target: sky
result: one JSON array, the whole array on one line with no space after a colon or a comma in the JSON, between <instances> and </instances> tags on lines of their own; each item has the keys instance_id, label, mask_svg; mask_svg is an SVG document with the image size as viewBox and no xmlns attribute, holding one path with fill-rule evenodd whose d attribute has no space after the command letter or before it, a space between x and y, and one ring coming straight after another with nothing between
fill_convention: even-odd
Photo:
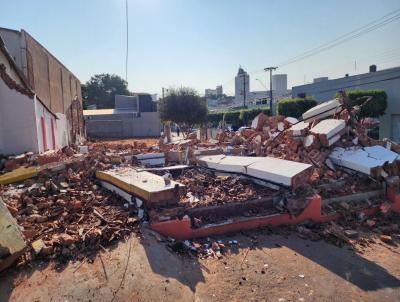
<instances>
[{"instance_id":1,"label":"sky","mask_svg":"<svg viewBox=\"0 0 400 302\"><path fill-rule=\"evenodd\" d=\"M162 87L190 86L204 95L204 89L222 85L225 93L234 95L234 79L240 65L250 74L250 91L265 90L263 86L269 81L268 74L261 69L268 66L275 66L304 52L319 46L368 23L400 7L400 0L240 0L128 0L129 32L128 75L128 88L135 92L161 93ZM126 31L125 0L15 0L11 1L1 0L0 27L26 30L66 66L84 83L94 74L111 73L125 77ZM379 70L400 65L400 19L383 27L307 59L279 68L275 73L287 73L289 88L306 83L317 77L326 76L333 78L367 72L369 64L377 64Z\"/></svg>"}]
</instances>

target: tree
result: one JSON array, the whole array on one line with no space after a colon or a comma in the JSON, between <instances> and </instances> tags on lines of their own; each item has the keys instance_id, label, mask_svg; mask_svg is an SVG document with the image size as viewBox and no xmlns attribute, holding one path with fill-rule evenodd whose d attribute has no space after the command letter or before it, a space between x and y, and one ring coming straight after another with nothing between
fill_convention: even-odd
<instances>
[{"instance_id":1,"label":"tree","mask_svg":"<svg viewBox=\"0 0 400 302\"><path fill-rule=\"evenodd\" d=\"M183 87L176 89L173 88L168 90L168 93L165 98L160 100L158 104L158 111L163 122L171 121L177 124L181 131L186 136L193 131L194 126L205 122L207 117L207 108L205 99L202 99L194 89L187 87Z\"/></svg>"},{"instance_id":2,"label":"tree","mask_svg":"<svg viewBox=\"0 0 400 302\"><path fill-rule=\"evenodd\" d=\"M127 87L127 82L123 79L117 75L113 74L98 74L93 76L92 76L90 80L86 82L86 84L82 86L82 96L87 105L96 105L98 109L107 108L114 108L115 104L114 99L116 94L125 95L131 95Z\"/></svg>"}]
</instances>

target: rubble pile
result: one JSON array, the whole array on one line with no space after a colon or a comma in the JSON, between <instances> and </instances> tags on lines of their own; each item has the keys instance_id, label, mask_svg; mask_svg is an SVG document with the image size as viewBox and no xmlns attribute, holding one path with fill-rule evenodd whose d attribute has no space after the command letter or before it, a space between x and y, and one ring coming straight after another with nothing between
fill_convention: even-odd
<instances>
[{"instance_id":1,"label":"rubble pile","mask_svg":"<svg viewBox=\"0 0 400 302\"><path fill-rule=\"evenodd\" d=\"M36 179L29 179L18 185L11 185L0 187L0 193L9 211L15 218L21 228L27 242L32 248L32 253L41 257L63 259L81 259L95 251L110 244L116 240L124 237L137 229L136 209L124 201L118 196L97 186L94 175L96 171L108 169L112 166L110 157L106 156L104 152L94 151L75 162L71 163L55 173L50 169L42 171Z\"/></svg>"},{"instance_id":2,"label":"rubble pile","mask_svg":"<svg viewBox=\"0 0 400 302\"><path fill-rule=\"evenodd\" d=\"M400 215L388 215L385 206L383 206L379 215L372 218L365 215L361 214L354 209L350 211L341 211L345 215L340 220L322 224L305 224L290 228L295 231L298 236L304 239L315 240L324 240L340 247L347 245L361 253L372 244L377 243L381 241L396 246L400 241Z\"/></svg>"},{"instance_id":3,"label":"rubble pile","mask_svg":"<svg viewBox=\"0 0 400 302\"><path fill-rule=\"evenodd\" d=\"M309 183L316 187L321 184L333 182L351 176L359 176L353 171L337 168L330 158L331 153L337 148L341 150L357 150L364 147L375 146L382 146L396 153L400 152L400 145L386 140L375 140L367 136L367 130L362 120L358 121L357 116L346 108L346 98L320 104L309 111L315 111L316 107L321 107L322 113L313 116L306 112L302 121L296 119L279 116L268 117L261 113L254 119L250 129L242 129L240 133L226 132L220 133L217 138L220 144L225 143L236 145L240 144L247 154L252 154L256 156L265 156L305 163L313 165L313 170L309 179ZM393 164L387 164L372 171L371 176L378 180L390 176L394 176L399 174L400 161L396 159ZM326 106L330 109L327 113Z\"/></svg>"},{"instance_id":4,"label":"rubble pile","mask_svg":"<svg viewBox=\"0 0 400 302\"><path fill-rule=\"evenodd\" d=\"M183 184L186 186L187 194L181 198L180 203L186 205L186 207L195 207L222 204L232 202L241 202L276 194L276 191L260 186L255 185L248 181L243 180L236 176L214 176L211 172L206 170L203 168L194 168L184 171L177 179L178 182Z\"/></svg>"}]
</instances>

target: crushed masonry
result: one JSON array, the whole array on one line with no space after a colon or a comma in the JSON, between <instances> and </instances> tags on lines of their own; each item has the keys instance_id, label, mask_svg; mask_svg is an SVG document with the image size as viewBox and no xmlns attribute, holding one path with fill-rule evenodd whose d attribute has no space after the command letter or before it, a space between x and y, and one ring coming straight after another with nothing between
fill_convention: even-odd
<instances>
[{"instance_id":1,"label":"crushed masonry","mask_svg":"<svg viewBox=\"0 0 400 302\"><path fill-rule=\"evenodd\" d=\"M217 232L255 228L266 222L294 224L293 228L299 236L315 240L323 238L336 244L351 244L365 240L363 228L381 230L381 241L388 242L395 239L399 232L399 224L386 222L391 211L400 211L399 182L399 145L389 140L374 140L366 135L366 123L359 122L353 111L347 109L346 97L317 105L304 113L302 118L258 115L249 127L236 132L219 129L217 135L206 140L204 130L200 139L193 135L176 142L164 137L152 140L134 140L128 143L112 142L93 142L83 146L71 146L37 155L30 153L0 158L0 193L4 201L6 215L13 217L21 230L23 238L16 253L0 239L0 259L27 251L22 262L38 258L66 260L92 257L98 251L134 232L139 232L140 223L146 221L153 228L176 234L194 234L198 237L207 237L210 230ZM168 246L174 251L184 250L206 257L222 258L226 246L236 243L173 240ZM321 224L305 225L305 221L316 218Z\"/></svg>"}]
</instances>

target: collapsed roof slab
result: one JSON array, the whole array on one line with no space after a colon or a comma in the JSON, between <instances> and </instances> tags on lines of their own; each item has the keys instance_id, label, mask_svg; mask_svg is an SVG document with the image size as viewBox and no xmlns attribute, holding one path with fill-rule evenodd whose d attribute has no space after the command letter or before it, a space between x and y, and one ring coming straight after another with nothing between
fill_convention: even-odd
<instances>
[{"instance_id":1,"label":"collapsed roof slab","mask_svg":"<svg viewBox=\"0 0 400 302\"><path fill-rule=\"evenodd\" d=\"M239 173L262 180L276 184L287 186L297 186L298 184L306 182L308 178L306 176L312 166L308 164L301 163L269 157L253 157L231 156L217 157L219 156L205 156L200 158L200 162L210 168L219 171L235 173Z\"/></svg>"},{"instance_id":2,"label":"collapsed roof slab","mask_svg":"<svg viewBox=\"0 0 400 302\"><path fill-rule=\"evenodd\" d=\"M370 147L360 148L352 147L354 148L346 149L339 147L335 148L329 156L333 163L337 165L357 171L366 174L370 176L374 168L382 167L386 163L392 163L400 158L398 154L378 145Z\"/></svg>"},{"instance_id":3,"label":"collapsed roof slab","mask_svg":"<svg viewBox=\"0 0 400 302\"><path fill-rule=\"evenodd\" d=\"M147 206L150 207L167 204L177 204L179 200L179 193L185 186L170 179L167 184L163 177L157 175L146 171L138 171L129 167L124 167L122 168L113 169L105 171L97 171L96 176L99 180L107 182L123 190L144 200Z\"/></svg>"},{"instance_id":4,"label":"collapsed roof slab","mask_svg":"<svg viewBox=\"0 0 400 302\"><path fill-rule=\"evenodd\" d=\"M307 111L302 115L303 121L310 122L330 116L331 116L337 112L340 111L342 106L338 99L333 99L333 100L325 102L322 103L312 108Z\"/></svg>"},{"instance_id":5,"label":"collapsed roof slab","mask_svg":"<svg viewBox=\"0 0 400 302\"><path fill-rule=\"evenodd\" d=\"M218 169L219 166L218 165L221 160L227 156L223 154L219 154L221 155L211 155L203 156L199 157L199 163L204 165L211 169Z\"/></svg>"},{"instance_id":6,"label":"collapsed roof slab","mask_svg":"<svg viewBox=\"0 0 400 302\"><path fill-rule=\"evenodd\" d=\"M233 173L238 173L247 174L247 167L252 164L259 160L260 159L256 157L226 156L219 162L219 170L220 170Z\"/></svg>"},{"instance_id":7,"label":"collapsed roof slab","mask_svg":"<svg viewBox=\"0 0 400 302\"><path fill-rule=\"evenodd\" d=\"M258 161L252 164L247 167L247 175L268 181L273 183L282 185L290 187L295 187L308 181L308 174L310 171L312 166L309 164L307 164L270 157L261 157Z\"/></svg>"}]
</instances>

